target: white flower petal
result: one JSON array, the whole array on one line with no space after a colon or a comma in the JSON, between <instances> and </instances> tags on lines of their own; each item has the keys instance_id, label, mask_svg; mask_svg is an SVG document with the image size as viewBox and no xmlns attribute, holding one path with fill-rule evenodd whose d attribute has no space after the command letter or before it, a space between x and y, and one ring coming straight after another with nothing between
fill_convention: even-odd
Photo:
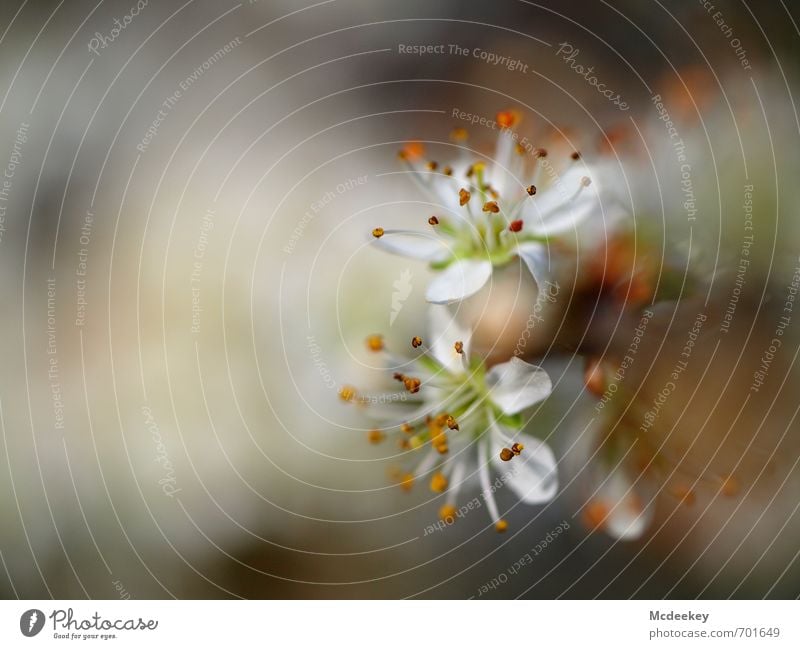
<instances>
[{"instance_id":1,"label":"white flower petal","mask_svg":"<svg viewBox=\"0 0 800 649\"><path fill-rule=\"evenodd\" d=\"M438 305L432 305L429 309L429 333L431 340L430 350L436 360L447 370L454 373L460 373L464 368L464 361L469 358L469 354L472 332L467 328L463 327L451 313L446 306ZM463 355L456 352L454 345L456 341L461 341L463 345Z\"/></svg>"},{"instance_id":2,"label":"white flower petal","mask_svg":"<svg viewBox=\"0 0 800 649\"><path fill-rule=\"evenodd\" d=\"M512 172L513 158L515 142L512 132L505 128L498 136L494 159L494 164L489 179L493 188L503 197L506 191L512 189L513 185L516 181Z\"/></svg>"},{"instance_id":3,"label":"white flower petal","mask_svg":"<svg viewBox=\"0 0 800 649\"><path fill-rule=\"evenodd\" d=\"M596 499L603 507L609 509L602 528L610 535L621 540L634 540L640 537L650 526L654 513L651 499L646 498L641 485L641 480L634 486L623 467L617 467L607 478L596 495Z\"/></svg>"},{"instance_id":4,"label":"white flower petal","mask_svg":"<svg viewBox=\"0 0 800 649\"><path fill-rule=\"evenodd\" d=\"M544 244L536 242L527 242L518 246L517 253L528 268L536 283L538 291L541 291L545 280L549 274L549 255L547 247Z\"/></svg>"},{"instance_id":5,"label":"white flower petal","mask_svg":"<svg viewBox=\"0 0 800 649\"><path fill-rule=\"evenodd\" d=\"M426 294L427 301L437 304L447 304L459 301L476 293L484 286L491 276L492 272L492 265L490 261L461 260L450 264L447 268L436 275L429 285Z\"/></svg>"},{"instance_id":6,"label":"white flower petal","mask_svg":"<svg viewBox=\"0 0 800 649\"><path fill-rule=\"evenodd\" d=\"M530 504L540 504L548 502L554 498L558 490L558 481L557 466L554 454L546 443L532 436L510 431L493 422L491 431L492 437L491 460L498 475L511 474L506 483L521 501ZM512 440L524 446L521 454L505 463L500 457L500 450L512 443Z\"/></svg>"},{"instance_id":7,"label":"white flower petal","mask_svg":"<svg viewBox=\"0 0 800 649\"><path fill-rule=\"evenodd\" d=\"M593 177L584 166L574 166L565 172L554 184L542 191L526 203L522 218L525 222L525 229L539 236L549 236L571 231L581 222L593 214L602 214L603 207L597 182L593 181L588 187L581 187L582 177Z\"/></svg>"},{"instance_id":8,"label":"white flower petal","mask_svg":"<svg viewBox=\"0 0 800 649\"><path fill-rule=\"evenodd\" d=\"M552 393L552 383L545 370L515 357L507 362L494 366L487 374L487 382L490 388L489 398L507 414L512 415L544 399Z\"/></svg>"},{"instance_id":9,"label":"white flower petal","mask_svg":"<svg viewBox=\"0 0 800 649\"><path fill-rule=\"evenodd\" d=\"M441 261L451 255L447 243L437 235L411 230L386 230L380 238L372 238L373 243L385 251L402 256L429 261Z\"/></svg>"},{"instance_id":10,"label":"white flower petal","mask_svg":"<svg viewBox=\"0 0 800 649\"><path fill-rule=\"evenodd\" d=\"M591 187L582 189L582 195L570 202L566 203L547 216L542 217L540 221L534 220L530 228L531 232L538 236L551 236L571 232L581 223L593 215L602 215L602 206L598 199L589 195Z\"/></svg>"}]
</instances>

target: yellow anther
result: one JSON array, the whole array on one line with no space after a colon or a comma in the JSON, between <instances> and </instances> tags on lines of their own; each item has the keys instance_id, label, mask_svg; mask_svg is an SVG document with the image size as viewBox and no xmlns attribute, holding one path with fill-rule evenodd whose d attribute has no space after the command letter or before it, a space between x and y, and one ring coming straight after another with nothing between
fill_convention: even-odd
<instances>
[{"instance_id":1,"label":"yellow anther","mask_svg":"<svg viewBox=\"0 0 800 649\"><path fill-rule=\"evenodd\" d=\"M413 394L418 393L420 388L421 384L420 379L413 377L405 377L403 381L405 389L409 392Z\"/></svg>"},{"instance_id":2,"label":"yellow anther","mask_svg":"<svg viewBox=\"0 0 800 649\"><path fill-rule=\"evenodd\" d=\"M405 491L410 491L413 486L414 475L406 473L402 478L400 484L401 488Z\"/></svg>"},{"instance_id":3,"label":"yellow anther","mask_svg":"<svg viewBox=\"0 0 800 649\"><path fill-rule=\"evenodd\" d=\"M369 441L374 444L378 444L385 439L384 433L380 430L375 429L368 432L368 437Z\"/></svg>"},{"instance_id":4,"label":"yellow anther","mask_svg":"<svg viewBox=\"0 0 800 649\"><path fill-rule=\"evenodd\" d=\"M684 504L691 507L696 501L696 496L693 490L683 483L676 485L670 490L672 495Z\"/></svg>"},{"instance_id":5,"label":"yellow anther","mask_svg":"<svg viewBox=\"0 0 800 649\"><path fill-rule=\"evenodd\" d=\"M456 509L454 505L450 504L445 504L440 508L439 513L440 520L445 521L448 525L455 521L456 517Z\"/></svg>"},{"instance_id":6,"label":"yellow anther","mask_svg":"<svg viewBox=\"0 0 800 649\"><path fill-rule=\"evenodd\" d=\"M722 484L721 488L722 494L728 497L732 497L736 496L739 492L739 481L732 475L722 479Z\"/></svg>"},{"instance_id":7,"label":"yellow anther","mask_svg":"<svg viewBox=\"0 0 800 649\"><path fill-rule=\"evenodd\" d=\"M518 143L515 148L516 152L520 155L524 155L526 153L526 149L522 144Z\"/></svg>"},{"instance_id":8,"label":"yellow anther","mask_svg":"<svg viewBox=\"0 0 800 649\"><path fill-rule=\"evenodd\" d=\"M384 344L383 337L378 334L369 335L366 341L367 346L370 351L375 352L382 351L384 348Z\"/></svg>"},{"instance_id":9,"label":"yellow anther","mask_svg":"<svg viewBox=\"0 0 800 649\"><path fill-rule=\"evenodd\" d=\"M603 397L606 389L606 383L605 376L601 359L597 357L587 357L584 370L584 383L588 391L592 394L598 397Z\"/></svg>"},{"instance_id":10,"label":"yellow anther","mask_svg":"<svg viewBox=\"0 0 800 649\"><path fill-rule=\"evenodd\" d=\"M459 354L463 354L464 352L464 345L462 341L456 341L454 344L454 348L457 353Z\"/></svg>"},{"instance_id":11,"label":"yellow anther","mask_svg":"<svg viewBox=\"0 0 800 649\"><path fill-rule=\"evenodd\" d=\"M533 185L529 185L526 190L529 195L532 196L536 194L537 190L537 188Z\"/></svg>"},{"instance_id":12,"label":"yellow anther","mask_svg":"<svg viewBox=\"0 0 800 649\"><path fill-rule=\"evenodd\" d=\"M402 450L407 450L411 449L411 445L408 439L406 438L402 438L398 440L398 447Z\"/></svg>"},{"instance_id":13,"label":"yellow anther","mask_svg":"<svg viewBox=\"0 0 800 649\"><path fill-rule=\"evenodd\" d=\"M372 230L372 233L373 237L377 238L381 238L384 234L385 230L381 227L377 227Z\"/></svg>"},{"instance_id":14,"label":"yellow anther","mask_svg":"<svg viewBox=\"0 0 800 649\"><path fill-rule=\"evenodd\" d=\"M438 168L438 163L434 161L429 161L426 166L429 170L434 171Z\"/></svg>"},{"instance_id":15,"label":"yellow anther","mask_svg":"<svg viewBox=\"0 0 800 649\"><path fill-rule=\"evenodd\" d=\"M497 125L501 128L511 128L517 123L518 119L518 113L515 111L509 110L505 110L497 113L496 118Z\"/></svg>"},{"instance_id":16,"label":"yellow anther","mask_svg":"<svg viewBox=\"0 0 800 649\"><path fill-rule=\"evenodd\" d=\"M524 445L518 443L514 443L513 445L512 443L511 449L510 449L515 456L519 456L524 449Z\"/></svg>"},{"instance_id":17,"label":"yellow anther","mask_svg":"<svg viewBox=\"0 0 800 649\"><path fill-rule=\"evenodd\" d=\"M423 156L425 150L423 144L419 142L410 142L402 148L398 154L398 157L403 160L412 161L417 160Z\"/></svg>"},{"instance_id":18,"label":"yellow anther","mask_svg":"<svg viewBox=\"0 0 800 649\"><path fill-rule=\"evenodd\" d=\"M595 500L588 504L583 511L583 519L585 524L591 529L602 529L609 514L609 510L605 503Z\"/></svg>"},{"instance_id":19,"label":"yellow anther","mask_svg":"<svg viewBox=\"0 0 800 649\"><path fill-rule=\"evenodd\" d=\"M453 170L451 166L446 166L442 169L442 173L447 176L451 176L453 174Z\"/></svg>"},{"instance_id":20,"label":"yellow anther","mask_svg":"<svg viewBox=\"0 0 800 649\"><path fill-rule=\"evenodd\" d=\"M506 520L502 519L499 519L495 524L495 530L499 533L504 533L508 528L508 524Z\"/></svg>"},{"instance_id":21,"label":"yellow anther","mask_svg":"<svg viewBox=\"0 0 800 649\"><path fill-rule=\"evenodd\" d=\"M411 434L414 432L414 428L409 424L407 422L402 424L401 424L400 428L402 432L406 433L407 434Z\"/></svg>"},{"instance_id":22,"label":"yellow anther","mask_svg":"<svg viewBox=\"0 0 800 649\"><path fill-rule=\"evenodd\" d=\"M468 136L468 132L465 128L457 127L452 130L450 134L450 138L455 141L462 141L466 140Z\"/></svg>"},{"instance_id":23,"label":"yellow anther","mask_svg":"<svg viewBox=\"0 0 800 649\"><path fill-rule=\"evenodd\" d=\"M422 344L423 343L422 338L418 336L414 336L411 341L411 344L414 349L419 348Z\"/></svg>"},{"instance_id":24,"label":"yellow anther","mask_svg":"<svg viewBox=\"0 0 800 649\"><path fill-rule=\"evenodd\" d=\"M431 479L430 486L431 490L437 493L442 493L447 489L448 483L447 478L440 472L438 472L433 475Z\"/></svg>"},{"instance_id":25,"label":"yellow anther","mask_svg":"<svg viewBox=\"0 0 800 649\"><path fill-rule=\"evenodd\" d=\"M439 224L439 220L436 216L433 216L429 217L428 222L430 225L435 226Z\"/></svg>"},{"instance_id":26,"label":"yellow anther","mask_svg":"<svg viewBox=\"0 0 800 649\"><path fill-rule=\"evenodd\" d=\"M445 454L448 452L447 435L443 432L440 431L436 432L432 432L431 439L431 443L434 448L441 454Z\"/></svg>"},{"instance_id":27,"label":"yellow anther","mask_svg":"<svg viewBox=\"0 0 800 649\"><path fill-rule=\"evenodd\" d=\"M460 206L466 205L469 201L471 196L470 192L463 188L459 190L459 202Z\"/></svg>"},{"instance_id":28,"label":"yellow anther","mask_svg":"<svg viewBox=\"0 0 800 649\"><path fill-rule=\"evenodd\" d=\"M501 210L500 209L496 201L487 201L483 206L482 211L486 212L497 213Z\"/></svg>"},{"instance_id":29,"label":"yellow anther","mask_svg":"<svg viewBox=\"0 0 800 649\"><path fill-rule=\"evenodd\" d=\"M449 429L452 430L459 430L459 427L457 422L451 415L447 415L446 421L445 422Z\"/></svg>"},{"instance_id":30,"label":"yellow anther","mask_svg":"<svg viewBox=\"0 0 800 649\"><path fill-rule=\"evenodd\" d=\"M514 456L515 455L512 451L512 450L507 448L503 448L500 452L500 458L501 460L506 462L511 460Z\"/></svg>"},{"instance_id":31,"label":"yellow anther","mask_svg":"<svg viewBox=\"0 0 800 649\"><path fill-rule=\"evenodd\" d=\"M356 390L354 387L347 385L349 386L343 386L339 391L339 395L342 400L348 402L352 401L356 396Z\"/></svg>"}]
</instances>

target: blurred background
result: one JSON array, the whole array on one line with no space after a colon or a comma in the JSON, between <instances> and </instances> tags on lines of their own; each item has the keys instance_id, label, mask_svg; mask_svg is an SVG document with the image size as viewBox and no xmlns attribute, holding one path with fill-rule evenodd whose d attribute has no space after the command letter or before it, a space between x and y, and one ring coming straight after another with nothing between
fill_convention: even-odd
<instances>
[{"instance_id":1,"label":"blurred background","mask_svg":"<svg viewBox=\"0 0 800 649\"><path fill-rule=\"evenodd\" d=\"M798 218L798 9L790 3L440 1L128 0L56 2L24 0L0 6L0 254L2 317L0 393L0 593L7 598L390 598L795 597L800 595L800 499L797 356L800 313L792 311L800 264ZM527 430L548 441L559 459L560 495L545 507L518 505L510 492L497 494L510 531L500 537L481 510L431 534L441 502L420 488L405 494L391 477L399 451L367 443L368 423L336 395L344 384L368 385L375 375L362 340L375 331L400 348L425 324L426 266L369 248L368 233L376 224L419 223L431 210L426 198L398 170L397 150L410 140L425 141L446 163L451 129L468 126L471 146L491 153L496 132L455 118L454 110L490 118L507 107L520 111L520 131L533 142L558 140L553 156L580 150L584 160L608 162L631 209L630 219L611 223L599 218L569 246L575 262L561 267L559 303L525 349L525 357L549 369L555 393L531 415ZM691 499L675 497L676 481L657 479L654 521L640 539L620 542L582 515L597 478L591 455L600 440L637 427L668 379L700 312L705 318L690 364L645 439L662 450L668 473L693 486ZM537 298L532 282L514 264L463 309L478 319L477 345L502 360L512 353ZM587 361L615 374L646 308L653 312L633 364L608 405L584 385ZM509 570L548 537L547 549L509 575ZM404 54L411 45L442 45L438 53ZM598 91L592 77L619 96L616 103ZM392 302L399 281L406 296L399 311ZM499 56L519 65L494 65Z\"/></svg>"}]
</instances>

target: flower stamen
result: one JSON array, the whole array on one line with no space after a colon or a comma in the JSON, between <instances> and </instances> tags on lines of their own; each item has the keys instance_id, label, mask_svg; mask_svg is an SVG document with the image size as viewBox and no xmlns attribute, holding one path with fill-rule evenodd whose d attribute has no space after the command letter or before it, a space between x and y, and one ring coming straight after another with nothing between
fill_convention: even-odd
<instances>
[{"instance_id":1,"label":"flower stamen","mask_svg":"<svg viewBox=\"0 0 800 649\"><path fill-rule=\"evenodd\" d=\"M421 384L421 380L417 378L413 377L405 377L403 380L404 386L407 391L413 394L419 392Z\"/></svg>"},{"instance_id":2,"label":"flower stamen","mask_svg":"<svg viewBox=\"0 0 800 649\"><path fill-rule=\"evenodd\" d=\"M366 343L369 350L373 352L378 352L384 350L384 344L383 337L379 334L374 334L367 337Z\"/></svg>"},{"instance_id":3,"label":"flower stamen","mask_svg":"<svg viewBox=\"0 0 800 649\"><path fill-rule=\"evenodd\" d=\"M430 483L430 487L432 491L438 493L442 493L446 490L448 485L448 481L444 474L440 472L436 472L432 477Z\"/></svg>"},{"instance_id":4,"label":"flower stamen","mask_svg":"<svg viewBox=\"0 0 800 649\"><path fill-rule=\"evenodd\" d=\"M350 402L354 400L357 393L356 389L352 386L347 385L342 387L339 391L339 395L342 400L346 402Z\"/></svg>"}]
</instances>

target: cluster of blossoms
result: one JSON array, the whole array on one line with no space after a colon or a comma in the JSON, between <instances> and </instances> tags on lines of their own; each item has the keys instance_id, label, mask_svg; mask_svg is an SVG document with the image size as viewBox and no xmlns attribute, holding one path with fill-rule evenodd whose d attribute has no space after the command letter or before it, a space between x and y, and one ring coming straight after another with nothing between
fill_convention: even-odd
<instances>
[{"instance_id":1,"label":"cluster of blossoms","mask_svg":"<svg viewBox=\"0 0 800 649\"><path fill-rule=\"evenodd\" d=\"M417 185L441 211L427 219L428 228L416 230L372 229L372 241L385 251L425 261L438 272L425 291L429 307L429 329L425 338L416 335L411 341L411 357L390 354L380 334L367 338L367 349L382 357L387 372L397 383L396 391L375 396L346 386L339 394L344 401L364 404L366 413L377 421L368 438L378 444L390 436L398 437L401 449L422 455L414 470L399 472L399 484L408 491L418 481L428 481L431 491L446 495L439 517L452 521L456 510L458 491L476 473L496 531L507 530L491 489L491 471L510 476L506 484L524 504L541 504L550 501L558 491L557 462L546 442L524 433L522 411L546 399L553 387L545 370L515 357L489 368L482 359L470 357L471 329L458 322L446 306L476 294L491 278L494 270L520 259L540 288L550 277L551 245L566 234L574 235L578 226L589 217L606 218L608 210L619 206L606 194L601 202L599 169L589 167L578 152L571 153L556 171L543 147L529 150L519 145L512 130L518 118L512 110L499 113L496 121L501 128L492 162L475 159L475 152L465 146L466 130L457 128L452 134L459 157L446 165L424 158L425 148L417 142L404 147L399 156Z\"/></svg>"},{"instance_id":2,"label":"cluster of blossoms","mask_svg":"<svg viewBox=\"0 0 800 649\"><path fill-rule=\"evenodd\" d=\"M519 412L548 397L552 387L547 372L516 358L487 370L483 362L470 356L471 331L461 327L444 306L432 306L430 310L430 345L417 335L411 340L411 347L417 354L410 358L401 358L388 352L382 336L374 335L367 339L368 349L382 356L388 373L402 386L401 392L379 395L361 394L351 387L342 388L340 396L345 400L369 405L376 402L395 406L365 410L381 424L369 434L371 442L379 443L388 435L398 435L402 449L423 451L423 456L414 470L399 476L402 487L409 490L416 480L428 479L432 491L447 494L439 516L444 520L454 518L459 488L468 476L477 472L488 508L497 531L505 531L507 524L501 517L491 487L490 467L500 474L506 473L505 462L518 463L507 484L523 502L534 504L548 502L555 494L558 486L555 457L547 445L534 437L521 433L522 419Z\"/></svg>"},{"instance_id":3,"label":"cluster of blossoms","mask_svg":"<svg viewBox=\"0 0 800 649\"><path fill-rule=\"evenodd\" d=\"M415 182L446 214L428 217L428 230L392 230L378 227L371 231L377 245L389 252L429 262L432 268L440 271L427 288L426 298L430 303L445 304L457 302L478 292L491 278L493 270L507 264L518 257L524 262L539 286L549 272L548 242L562 235L575 232L575 227L592 214L600 216L613 207L608 199L601 201L597 185L578 152L572 153L566 167L557 173L549 162L547 149L539 148L529 151L517 142L511 129L518 118L509 110L497 115L497 123L504 127L500 132L491 168L483 160L475 160L472 152L467 146L459 146L459 158L449 165L443 167L436 161L422 162L424 150L420 144L409 145L399 153ZM462 142L466 137L465 129L456 129L452 139Z\"/></svg>"}]
</instances>

